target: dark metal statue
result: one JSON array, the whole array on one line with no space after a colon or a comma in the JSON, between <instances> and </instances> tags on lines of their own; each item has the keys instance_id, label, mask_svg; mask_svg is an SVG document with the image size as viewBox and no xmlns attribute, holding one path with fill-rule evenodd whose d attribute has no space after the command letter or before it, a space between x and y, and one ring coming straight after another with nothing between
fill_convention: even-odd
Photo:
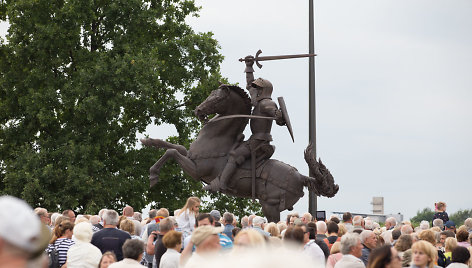
<instances>
[{"instance_id":1,"label":"dark metal statue","mask_svg":"<svg viewBox=\"0 0 472 268\"><path fill-rule=\"evenodd\" d=\"M160 169L169 158L175 159L185 172L198 181L206 182L205 190L222 192L232 196L257 198L261 204L264 215L272 222L279 222L280 212L286 209L291 210L296 202L304 195L303 186L307 187L318 195L333 197L340 187L334 183L334 179L331 174L321 161L317 161L311 157L312 146L310 144L305 151L305 159L315 177L305 176L299 173L296 168L275 159L270 159L276 148L269 143L273 140L270 134L273 120L280 125L287 125L293 140L290 123L283 98L279 98L280 110L271 98L273 87L269 81L261 78L254 80L253 71L254 57L248 55L244 60L246 64L247 89L250 93L251 99L239 86L223 85L211 92L207 99L196 108L195 113L198 118L205 123L197 137L188 150L182 145L177 145L158 139L147 138L141 140L144 145L167 149L165 153L150 169L150 175L151 187L157 182ZM249 120L252 134L245 142L243 132ZM217 114L212 120L207 121L207 116Z\"/></svg>"}]
</instances>

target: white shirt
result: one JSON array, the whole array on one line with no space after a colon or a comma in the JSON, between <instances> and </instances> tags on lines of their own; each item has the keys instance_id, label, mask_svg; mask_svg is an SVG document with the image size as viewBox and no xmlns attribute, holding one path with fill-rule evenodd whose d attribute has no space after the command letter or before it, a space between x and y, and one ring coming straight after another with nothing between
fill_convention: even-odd
<instances>
[{"instance_id":1,"label":"white shirt","mask_svg":"<svg viewBox=\"0 0 472 268\"><path fill-rule=\"evenodd\" d=\"M173 249L167 249L167 250L163 255L161 258L159 266L159 268L177 268L179 267L180 253Z\"/></svg>"},{"instance_id":2,"label":"white shirt","mask_svg":"<svg viewBox=\"0 0 472 268\"><path fill-rule=\"evenodd\" d=\"M365 268L365 266L362 260L350 254L346 255L344 255L342 259L337 262L334 267L335 268Z\"/></svg>"},{"instance_id":3,"label":"white shirt","mask_svg":"<svg viewBox=\"0 0 472 268\"><path fill-rule=\"evenodd\" d=\"M303 253L310 257L315 262L316 266L320 266L324 267L325 265L325 256L321 248L316 244L315 240L311 240L304 245Z\"/></svg>"},{"instance_id":4,"label":"white shirt","mask_svg":"<svg viewBox=\"0 0 472 268\"><path fill-rule=\"evenodd\" d=\"M122 259L124 260L114 263L113 263L108 267L111 268L141 268L146 267L142 265L137 261L133 259L127 258Z\"/></svg>"},{"instance_id":5,"label":"white shirt","mask_svg":"<svg viewBox=\"0 0 472 268\"><path fill-rule=\"evenodd\" d=\"M178 226L183 233L184 237L186 237L191 234L194 229L196 221L194 213L190 213L189 209L186 210L179 215L175 217L175 218L177 222Z\"/></svg>"},{"instance_id":6,"label":"white shirt","mask_svg":"<svg viewBox=\"0 0 472 268\"><path fill-rule=\"evenodd\" d=\"M70 268L88 268L86 267L94 268L98 267L102 254L100 250L95 246L90 243L82 242L77 240L76 244L70 247L67 253L67 267Z\"/></svg>"}]
</instances>

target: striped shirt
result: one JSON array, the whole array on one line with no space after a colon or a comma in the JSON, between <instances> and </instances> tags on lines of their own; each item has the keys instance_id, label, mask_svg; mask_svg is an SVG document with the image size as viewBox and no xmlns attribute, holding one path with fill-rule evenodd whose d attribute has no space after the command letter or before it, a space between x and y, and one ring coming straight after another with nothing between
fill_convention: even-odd
<instances>
[{"instance_id":1,"label":"striped shirt","mask_svg":"<svg viewBox=\"0 0 472 268\"><path fill-rule=\"evenodd\" d=\"M47 247L46 251L49 252L54 248L58 251L59 265L62 266L66 261L67 257L67 253L70 247L76 243L72 240L67 238L58 238L55 242L54 244L49 244L48 249Z\"/></svg>"}]
</instances>

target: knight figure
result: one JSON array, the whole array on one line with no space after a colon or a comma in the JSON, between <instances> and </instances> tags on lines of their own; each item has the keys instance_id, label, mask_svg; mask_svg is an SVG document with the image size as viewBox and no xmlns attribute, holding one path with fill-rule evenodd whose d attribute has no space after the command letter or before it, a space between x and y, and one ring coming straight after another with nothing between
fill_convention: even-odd
<instances>
[{"instance_id":1,"label":"knight figure","mask_svg":"<svg viewBox=\"0 0 472 268\"><path fill-rule=\"evenodd\" d=\"M257 157L258 161L270 158L274 152L275 147L270 144L272 140L271 132L272 124L272 119L251 118L250 122L250 126L252 134L248 140L240 143L229 154L228 161L221 174L219 180L215 180L216 184L212 183L204 189L215 191L218 190L227 190L231 191L231 182L229 181L233 176L238 166L242 164L250 157ZM262 78L254 79L254 71L253 67L254 61L254 56L248 56L244 59L247 67L245 69L247 85L246 87L250 94L251 102L253 107L252 115L259 116L270 117L274 119L278 125L285 125L282 111L278 108L276 103L272 100L271 96L273 89L271 82Z\"/></svg>"}]
</instances>

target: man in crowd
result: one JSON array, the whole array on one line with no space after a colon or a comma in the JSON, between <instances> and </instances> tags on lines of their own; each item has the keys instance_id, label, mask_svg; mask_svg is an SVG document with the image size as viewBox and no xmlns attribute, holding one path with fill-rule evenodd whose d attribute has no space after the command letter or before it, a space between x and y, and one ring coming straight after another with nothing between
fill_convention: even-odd
<instances>
[{"instance_id":1,"label":"man in crowd","mask_svg":"<svg viewBox=\"0 0 472 268\"><path fill-rule=\"evenodd\" d=\"M310 239L310 234L307 228L306 224L302 224L301 227L304 233L303 242L304 247L303 252L309 256L310 257L311 257L314 262L321 267L324 267L325 263L325 255L321 248L319 246L315 241Z\"/></svg>"},{"instance_id":2,"label":"man in crowd","mask_svg":"<svg viewBox=\"0 0 472 268\"><path fill-rule=\"evenodd\" d=\"M250 228L249 227L249 217L247 216L245 216L241 218L241 223L242 229Z\"/></svg>"},{"instance_id":3,"label":"man in crowd","mask_svg":"<svg viewBox=\"0 0 472 268\"><path fill-rule=\"evenodd\" d=\"M114 252L116 256L118 261L122 260L123 258L122 246L127 239L131 239L130 233L117 229L117 227L119 220L119 216L117 212L113 210L106 210L103 216L104 228L93 235L91 242L92 244L101 250L102 254L108 251Z\"/></svg>"},{"instance_id":4,"label":"man in crowd","mask_svg":"<svg viewBox=\"0 0 472 268\"><path fill-rule=\"evenodd\" d=\"M328 221L327 227L328 237L323 240L327 245L330 251L333 244L341 239L342 238L338 237L338 233L339 229L338 224L332 221L330 221L329 223Z\"/></svg>"},{"instance_id":5,"label":"man in crowd","mask_svg":"<svg viewBox=\"0 0 472 268\"><path fill-rule=\"evenodd\" d=\"M362 218L363 217L358 215L353 217L353 232L355 232L359 234L364 230L364 219Z\"/></svg>"},{"instance_id":6,"label":"man in crowd","mask_svg":"<svg viewBox=\"0 0 472 268\"><path fill-rule=\"evenodd\" d=\"M17 268L30 267L41 267L48 261L43 258L42 254L47 246L50 238L50 232L45 225L41 222L28 204L22 200L11 196L0 196L0 267L13 267Z\"/></svg>"},{"instance_id":7,"label":"man in crowd","mask_svg":"<svg viewBox=\"0 0 472 268\"><path fill-rule=\"evenodd\" d=\"M349 212L345 212L343 215L343 222L346 228L349 233L352 233L354 228L352 222L352 214Z\"/></svg>"},{"instance_id":8,"label":"man in crowd","mask_svg":"<svg viewBox=\"0 0 472 268\"><path fill-rule=\"evenodd\" d=\"M451 232L456 233L456 227L454 222L450 220L446 222L444 226L445 226L445 230L448 231L453 231Z\"/></svg>"},{"instance_id":9,"label":"man in crowd","mask_svg":"<svg viewBox=\"0 0 472 268\"><path fill-rule=\"evenodd\" d=\"M323 221L318 221L317 223L316 221L317 231L316 239L321 240L323 240L328 237L326 235L327 230L327 226L325 222Z\"/></svg>"},{"instance_id":10,"label":"man in crowd","mask_svg":"<svg viewBox=\"0 0 472 268\"><path fill-rule=\"evenodd\" d=\"M442 219L436 218L438 219L434 219L433 222L433 227L438 227L442 230L444 230L444 223Z\"/></svg>"},{"instance_id":11,"label":"man in crowd","mask_svg":"<svg viewBox=\"0 0 472 268\"><path fill-rule=\"evenodd\" d=\"M413 232L413 227L412 229L411 225L406 224L402 226L401 228L401 232L402 236L404 234L412 234Z\"/></svg>"},{"instance_id":12,"label":"man in crowd","mask_svg":"<svg viewBox=\"0 0 472 268\"><path fill-rule=\"evenodd\" d=\"M171 218L166 218L161 220L159 224L159 231L154 231L149 235L148 240L146 246L146 253L149 255L154 255L152 262L152 268L159 268L160 260L162 256L167 250L163 243L162 239L169 231L174 230L174 222Z\"/></svg>"},{"instance_id":13,"label":"man in crowd","mask_svg":"<svg viewBox=\"0 0 472 268\"><path fill-rule=\"evenodd\" d=\"M373 231L369 230L364 230L360 235L360 239L363 246L362 252L361 259L367 267L367 265L368 259L371 252L377 245L377 237Z\"/></svg>"},{"instance_id":14,"label":"man in crowd","mask_svg":"<svg viewBox=\"0 0 472 268\"><path fill-rule=\"evenodd\" d=\"M264 218L263 218L259 216L255 216L253 220L253 226L252 224L253 229L257 231L263 235L267 238L271 235L268 232L264 231L264 226L265 222Z\"/></svg>"},{"instance_id":15,"label":"man in crowd","mask_svg":"<svg viewBox=\"0 0 472 268\"><path fill-rule=\"evenodd\" d=\"M358 233L348 233L343 235L341 239L341 252L343 255L342 259L337 262L334 268L366 268L363 262L360 258L362 255L362 249L363 247L360 239Z\"/></svg>"},{"instance_id":16,"label":"man in crowd","mask_svg":"<svg viewBox=\"0 0 472 268\"><path fill-rule=\"evenodd\" d=\"M395 227L397 223L395 218L393 217L389 217L388 219L387 217L385 224L386 230L393 230Z\"/></svg>"},{"instance_id":17,"label":"man in crowd","mask_svg":"<svg viewBox=\"0 0 472 268\"><path fill-rule=\"evenodd\" d=\"M62 215L69 218L69 220L71 223L75 223L76 217L75 212L69 209L63 211Z\"/></svg>"},{"instance_id":18,"label":"man in crowd","mask_svg":"<svg viewBox=\"0 0 472 268\"><path fill-rule=\"evenodd\" d=\"M94 223L92 228L94 233L98 232L99 230L103 229L103 216L107 209L101 209L98 214L98 215L100 218L100 219L99 223L95 224Z\"/></svg>"},{"instance_id":19,"label":"man in crowd","mask_svg":"<svg viewBox=\"0 0 472 268\"><path fill-rule=\"evenodd\" d=\"M195 252L188 260L184 267L187 268L196 268L203 267L207 261L205 255L217 252L222 248L219 242L219 238L218 234L222 232L224 228L222 227L217 228L209 225L196 228L192 234L191 242L196 248Z\"/></svg>"},{"instance_id":20,"label":"man in crowd","mask_svg":"<svg viewBox=\"0 0 472 268\"><path fill-rule=\"evenodd\" d=\"M307 223L312 221L313 218L311 214L307 212L305 213L304 213L301 219L301 220L304 224L308 224Z\"/></svg>"},{"instance_id":21,"label":"man in crowd","mask_svg":"<svg viewBox=\"0 0 472 268\"><path fill-rule=\"evenodd\" d=\"M143 255L144 248L144 244L141 240L137 239L129 239L123 244L122 249L124 259L121 261L114 263L109 266L109 268L136 268L143 267L139 262L141 259Z\"/></svg>"},{"instance_id":22,"label":"man in crowd","mask_svg":"<svg viewBox=\"0 0 472 268\"><path fill-rule=\"evenodd\" d=\"M225 212L223 215L224 230L223 233L224 234L229 237L233 242L234 240L232 234L232 230L234 229L233 222L233 214L229 213L230 212Z\"/></svg>"},{"instance_id":23,"label":"man in crowd","mask_svg":"<svg viewBox=\"0 0 472 268\"><path fill-rule=\"evenodd\" d=\"M140 222L134 219L134 211L133 207L129 206L126 206L123 210L123 216L127 216L126 217L133 222L135 229L135 234L138 236L140 236L142 232L142 227Z\"/></svg>"},{"instance_id":24,"label":"man in crowd","mask_svg":"<svg viewBox=\"0 0 472 268\"><path fill-rule=\"evenodd\" d=\"M49 226L51 221L49 217L49 215L47 209L39 207L34 209L34 213L40 218L41 222L47 226Z\"/></svg>"},{"instance_id":25,"label":"man in crowd","mask_svg":"<svg viewBox=\"0 0 472 268\"><path fill-rule=\"evenodd\" d=\"M221 215L219 211L217 210L212 210L210 213L210 214L213 218L215 222L219 222L221 218Z\"/></svg>"}]
</instances>

